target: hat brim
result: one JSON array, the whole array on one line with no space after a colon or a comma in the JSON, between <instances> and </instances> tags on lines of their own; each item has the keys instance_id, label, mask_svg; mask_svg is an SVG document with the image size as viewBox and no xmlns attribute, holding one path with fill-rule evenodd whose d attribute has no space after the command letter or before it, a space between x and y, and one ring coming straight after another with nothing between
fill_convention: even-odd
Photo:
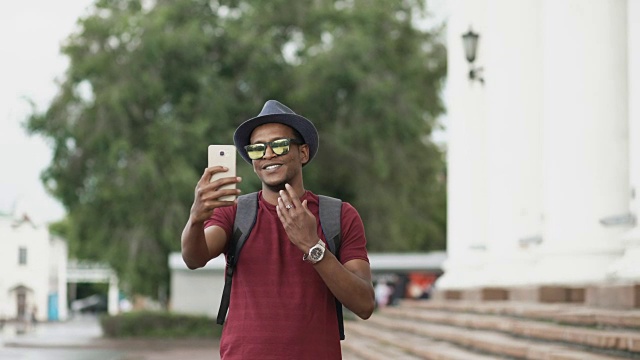
<instances>
[{"instance_id":1,"label":"hat brim","mask_svg":"<svg viewBox=\"0 0 640 360\"><path fill-rule=\"evenodd\" d=\"M237 150L240 154L242 158L250 164L252 163L244 147L250 144L250 136L256 127L269 123L278 123L286 125L294 129L300 133L304 141L309 147L309 160L305 165L309 163L316 155L319 145L319 136L317 130L311 121L297 114L269 114L255 117L244 122L237 128L234 134L234 143Z\"/></svg>"}]
</instances>

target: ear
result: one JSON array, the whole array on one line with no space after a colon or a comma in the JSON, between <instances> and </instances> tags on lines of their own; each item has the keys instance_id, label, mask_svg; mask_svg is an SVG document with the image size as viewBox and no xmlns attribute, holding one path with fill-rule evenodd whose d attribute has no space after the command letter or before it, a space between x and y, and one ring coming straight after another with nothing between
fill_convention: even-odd
<instances>
[{"instance_id":1,"label":"ear","mask_svg":"<svg viewBox=\"0 0 640 360\"><path fill-rule=\"evenodd\" d=\"M299 151L302 164L303 165L305 165L309 160L309 148L308 144L303 144L299 146Z\"/></svg>"}]
</instances>

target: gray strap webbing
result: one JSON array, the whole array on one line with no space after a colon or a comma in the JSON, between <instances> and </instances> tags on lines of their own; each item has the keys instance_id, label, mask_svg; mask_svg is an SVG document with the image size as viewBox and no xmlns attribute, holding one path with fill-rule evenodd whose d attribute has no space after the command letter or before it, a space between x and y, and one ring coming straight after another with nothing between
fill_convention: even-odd
<instances>
[{"instance_id":1,"label":"gray strap webbing","mask_svg":"<svg viewBox=\"0 0 640 360\"><path fill-rule=\"evenodd\" d=\"M319 214L321 226L330 250L339 260L340 256L339 252L341 241L341 218L342 200L326 196L319 195ZM336 298L335 302L339 328L340 340L344 340L345 338L343 318L343 306Z\"/></svg>"},{"instance_id":2,"label":"gray strap webbing","mask_svg":"<svg viewBox=\"0 0 640 360\"><path fill-rule=\"evenodd\" d=\"M319 214L322 231L323 231L331 252L337 257L339 256L340 238L341 227L340 220L342 201L338 199L326 196L319 195Z\"/></svg>"},{"instance_id":3,"label":"gray strap webbing","mask_svg":"<svg viewBox=\"0 0 640 360\"><path fill-rule=\"evenodd\" d=\"M242 211L237 211L234 226L234 237L237 241L237 245L235 248L234 267L237 262L239 255L241 249L248 237L256 221L258 205L258 192L248 194L239 196L237 207ZM239 230L241 232L236 235Z\"/></svg>"},{"instance_id":4,"label":"gray strap webbing","mask_svg":"<svg viewBox=\"0 0 640 360\"><path fill-rule=\"evenodd\" d=\"M235 269L241 249L249 235L255 223L257 211L258 201L257 193L251 193L238 197L238 202L237 207L242 211L236 211L236 217L232 237L228 246L226 254L225 283L216 322L221 325L224 323L230 301L230 296L233 273Z\"/></svg>"}]
</instances>

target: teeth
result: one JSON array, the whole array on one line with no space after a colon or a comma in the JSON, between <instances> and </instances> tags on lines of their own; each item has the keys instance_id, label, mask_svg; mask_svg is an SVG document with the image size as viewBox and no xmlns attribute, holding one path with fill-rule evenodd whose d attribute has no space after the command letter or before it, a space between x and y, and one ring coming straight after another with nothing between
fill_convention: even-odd
<instances>
[{"instance_id":1,"label":"teeth","mask_svg":"<svg viewBox=\"0 0 640 360\"><path fill-rule=\"evenodd\" d=\"M276 168L280 166L281 165L270 165L265 168L267 170L271 170Z\"/></svg>"}]
</instances>

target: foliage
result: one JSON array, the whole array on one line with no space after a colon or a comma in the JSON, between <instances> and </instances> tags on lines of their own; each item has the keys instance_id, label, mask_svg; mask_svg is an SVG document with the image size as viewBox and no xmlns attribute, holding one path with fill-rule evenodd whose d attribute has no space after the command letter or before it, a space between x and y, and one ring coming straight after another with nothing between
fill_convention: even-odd
<instances>
[{"instance_id":1,"label":"foliage","mask_svg":"<svg viewBox=\"0 0 640 360\"><path fill-rule=\"evenodd\" d=\"M111 338L128 338L133 337L156 338L206 338L219 337L223 328L216 324L214 319L203 316L184 315L167 312L135 311L113 316L105 315L101 316L100 323L105 336Z\"/></svg>"},{"instance_id":2,"label":"foliage","mask_svg":"<svg viewBox=\"0 0 640 360\"><path fill-rule=\"evenodd\" d=\"M98 0L92 13L79 21L80 29L63 45L63 51L70 59L70 66L50 107L43 113L34 113L28 120L29 131L49 138L55 154L42 179L50 192L64 204L69 217L55 229L68 238L72 256L108 262L117 271L125 287L155 297L168 281L167 254L180 249L180 232L187 219L196 183L206 166L206 145L230 142L237 124L257 114L266 99L277 99L314 121L321 134L321 150L311 166L305 166L305 186L315 192L340 197L356 206L365 222L370 251L412 251L444 248L446 194L442 151L428 138L443 110L440 95L447 59L439 30L422 31L414 24L427 14L424 1L304 0L233 0L159 0L153 3L131 0ZM256 191L260 184L247 163L239 166L244 192Z\"/></svg>"}]
</instances>

